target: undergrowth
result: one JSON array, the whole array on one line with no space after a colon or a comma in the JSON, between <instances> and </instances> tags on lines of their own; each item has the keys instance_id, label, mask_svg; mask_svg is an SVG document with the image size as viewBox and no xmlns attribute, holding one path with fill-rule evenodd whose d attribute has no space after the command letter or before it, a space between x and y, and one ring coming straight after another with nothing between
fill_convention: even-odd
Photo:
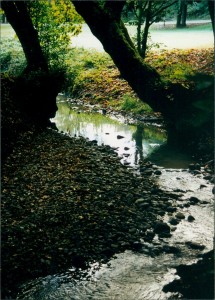
<instances>
[{"instance_id":1,"label":"undergrowth","mask_svg":"<svg viewBox=\"0 0 215 300\"><path fill-rule=\"evenodd\" d=\"M63 68L65 70L63 90L68 95L73 98L78 98L90 103L95 104L100 103L103 107L111 106L115 109L123 110L127 112L130 111L134 113L150 112L149 106L140 101L137 96L125 80L121 78L120 74L109 55L106 53L80 48L71 48L65 56L65 60L62 67L61 65L55 66L56 70L50 70L53 72ZM192 83L190 79L195 73L201 73L213 75L214 69L213 70L214 56L213 49L200 49L176 50L165 50L150 52L147 55L145 62L155 68L161 75L164 81L168 84L168 82L179 83L188 89ZM6 77L20 75L26 65L25 57L20 44L17 39L9 39L3 38L1 42L2 50L0 54L1 66L1 72Z\"/></svg>"}]
</instances>

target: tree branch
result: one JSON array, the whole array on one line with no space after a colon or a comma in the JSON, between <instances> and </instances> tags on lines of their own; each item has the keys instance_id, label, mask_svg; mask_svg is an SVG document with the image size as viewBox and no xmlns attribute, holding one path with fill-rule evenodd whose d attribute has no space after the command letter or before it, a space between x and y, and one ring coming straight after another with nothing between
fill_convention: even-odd
<instances>
[{"instance_id":1,"label":"tree branch","mask_svg":"<svg viewBox=\"0 0 215 300\"><path fill-rule=\"evenodd\" d=\"M167 4L164 6L160 8L155 12L154 13L153 15L152 13L152 19L158 15L164 10L171 6L177 2L177 0L174 0L174 1L168 4ZM153 23L156 21L151 22Z\"/></svg>"},{"instance_id":2,"label":"tree branch","mask_svg":"<svg viewBox=\"0 0 215 300\"><path fill-rule=\"evenodd\" d=\"M115 19L119 21L120 20L122 11L124 6L126 2L125 0L113 0L115 1L106 0L105 3L104 8L107 12L111 14L111 16Z\"/></svg>"}]
</instances>

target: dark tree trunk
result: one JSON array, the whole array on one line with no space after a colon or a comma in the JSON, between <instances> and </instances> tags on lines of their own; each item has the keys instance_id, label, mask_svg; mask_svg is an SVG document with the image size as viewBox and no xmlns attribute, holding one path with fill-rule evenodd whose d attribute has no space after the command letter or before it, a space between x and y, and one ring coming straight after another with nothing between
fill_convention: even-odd
<instances>
[{"instance_id":1,"label":"dark tree trunk","mask_svg":"<svg viewBox=\"0 0 215 300\"><path fill-rule=\"evenodd\" d=\"M187 5L186 1L183 1L182 10L182 21L181 19L182 23L181 21L181 27L186 27L187 12Z\"/></svg>"},{"instance_id":2,"label":"dark tree trunk","mask_svg":"<svg viewBox=\"0 0 215 300\"><path fill-rule=\"evenodd\" d=\"M11 25L15 31L19 39L26 57L27 63L27 70L36 70L40 69L44 71L48 71L48 66L45 58L42 52L39 41L38 37L37 32L34 28L30 17L27 9L27 5L25 1L2 1L1 6L4 11L8 21Z\"/></svg>"},{"instance_id":3,"label":"dark tree trunk","mask_svg":"<svg viewBox=\"0 0 215 300\"><path fill-rule=\"evenodd\" d=\"M177 21L176 26L177 28L181 28L186 27L187 10L187 5L186 0L179 0L178 2L178 6Z\"/></svg>"},{"instance_id":4,"label":"dark tree trunk","mask_svg":"<svg viewBox=\"0 0 215 300\"><path fill-rule=\"evenodd\" d=\"M148 6L146 13L145 23L143 35L141 43L141 57L144 59L146 55L147 45L148 35L150 26L151 12L151 1L149 1Z\"/></svg>"},{"instance_id":5,"label":"dark tree trunk","mask_svg":"<svg viewBox=\"0 0 215 300\"><path fill-rule=\"evenodd\" d=\"M129 84L142 100L147 103L156 111L161 111L164 103L162 102L160 97L163 86L159 74L152 68L144 63L144 62L136 50L128 35L126 28L120 18L120 14L114 16L109 10L104 7L101 7L97 1L78 1L72 0L73 3L77 11L84 19L90 28L92 32L102 43L105 51L109 54L120 71L122 76ZM108 1L109 5L113 5L113 6L122 1ZM116 6L114 11L118 11ZM158 97L158 90L160 94Z\"/></svg>"},{"instance_id":6,"label":"dark tree trunk","mask_svg":"<svg viewBox=\"0 0 215 300\"><path fill-rule=\"evenodd\" d=\"M27 68L19 78L16 78L14 85L14 99L17 103L21 111L25 113L30 119L43 126L49 122L49 118L53 118L57 110L56 101L56 97L59 91L62 78L57 75L51 75L48 69L48 65L40 45L37 32L34 28L27 8L27 3L24 1L2 1L1 5L9 22L15 31L22 46L27 62ZM32 71L38 71L36 72L30 73ZM32 76L28 75L32 74Z\"/></svg>"},{"instance_id":7,"label":"dark tree trunk","mask_svg":"<svg viewBox=\"0 0 215 300\"><path fill-rule=\"evenodd\" d=\"M214 33L214 25L215 13L214 8L215 4L214 1L208 0L208 6L209 12L211 19L213 31Z\"/></svg>"},{"instance_id":8,"label":"dark tree trunk","mask_svg":"<svg viewBox=\"0 0 215 300\"><path fill-rule=\"evenodd\" d=\"M178 4L177 19L176 28L180 28L181 27L181 23L182 13L181 0L178 0Z\"/></svg>"}]
</instances>

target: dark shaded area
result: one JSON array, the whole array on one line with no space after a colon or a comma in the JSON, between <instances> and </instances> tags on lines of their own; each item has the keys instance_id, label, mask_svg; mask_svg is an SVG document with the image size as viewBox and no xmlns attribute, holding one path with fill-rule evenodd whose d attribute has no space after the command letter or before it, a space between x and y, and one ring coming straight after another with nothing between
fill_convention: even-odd
<instances>
[{"instance_id":1,"label":"dark shaded area","mask_svg":"<svg viewBox=\"0 0 215 300\"><path fill-rule=\"evenodd\" d=\"M32 137L45 128L52 125L49 119L55 116L57 110L56 99L58 93L62 82L62 76L58 74L48 75L46 73L40 74L30 73L27 75L23 74L20 78L1 78L1 85L2 89L1 94L2 97L1 102L2 113L1 118L1 154L2 162L4 162L5 158L11 153L19 138L27 133L32 132Z\"/></svg>"},{"instance_id":2,"label":"dark shaded area","mask_svg":"<svg viewBox=\"0 0 215 300\"><path fill-rule=\"evenodd\" d=\"M179 280L175 280L163 287L163 292L178 292L182 294L184 299L214 299L214 250L212 250L207 253L202 255L202 259L195 264L189 265L180 265L176 268L177 274L180 278Z\"/></svg>"},{"instance_id":3,"label":"dark shaded area","mask_svg":"<svg viewBox=\"0 0 215 300\"><path fill-rule=\"evenodd\" d=\"M196 74L195 76L191 76L188 78L193 84L193 89L187 89L178 84L173 84L168 90L167 96L173 99L163 110L164 117L166 116L166 124L168 135L168 143L176 146L188 151L198 158L203 156L207 159L213 159L214 147L214 76L202 74Z\"/></svg>"}]
</instances>

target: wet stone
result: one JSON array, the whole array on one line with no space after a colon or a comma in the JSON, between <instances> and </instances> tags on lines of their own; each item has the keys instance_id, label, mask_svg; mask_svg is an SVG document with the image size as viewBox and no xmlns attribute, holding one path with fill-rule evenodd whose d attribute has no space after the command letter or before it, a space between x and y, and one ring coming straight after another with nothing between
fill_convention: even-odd
<instances>
[{"instance_id":1,"label":"wet stone","mask_svg":"<svg viewBox=\"0 0 215 300\"><path fill-rule=\"evenodd\" d=\"M170 218L168 222L172 225L176 225L179 224L179 220L178 219L171 217L173 218Z\"/></svg>"},{"instance_id":2,"label":"wet stone","mask_svg":"<svg viewBox=\"0 0 215 300\"><path fill-rule=\"evenodd\" d=\"M157 234L166 232L167 233L171 232L170 231L170 227L167 223L159 221L155 223L154 229L154 233L158 233Z\"/></svg>"},{"instance_id":3,"label":"wet stone","mask_svg":"<svg viewBox=\"0 0 215 300\"><path fill-rule=\"evenodd\" d=\"M153 174L157 175L161 175L163 173L159 170L157 170L153 172L155 173Z\"/></svg>"},{"instance_id":4,"label":"wet stone","mask_svg":"<svg viewBox=\"0 0 215 300\"><path fill-rule=\"evenodd\" d=\"M192 204L196 204L201 201L196 197L193 197L193 196L189 198L189 202Z\"/></svg>"},{"instance_id":5,"label":"wet stone","mask_svg":"<svg viewBox=\"0 0 215 300\"><path fill-rule=\"evenodd\" d=\"M185 217L185 215L183 213L179 212L177 213L176 213L175 217L178 219L184 219Z\"/></svg>"},{"instance_id":6,"label":"wet stone","mask_svg":"<svg viewBox=\"0 0 215 300\"><path fill-rule=\"evenodd\" d=\"M202 250L206 247L205 246L196 242L193 242L189 241L185 243L189 248L197 250Z\"/></svg>"},{"instance_id":7,"label":"wet stone","mask_svg":"<svg viewBox=\"0 0 215 300\"><path fill-rule=\"evenodd\" d=\"M187 219L189 222L192 222L196 219L191 215L189 215Z\"/></svg>"}]
</instances>

